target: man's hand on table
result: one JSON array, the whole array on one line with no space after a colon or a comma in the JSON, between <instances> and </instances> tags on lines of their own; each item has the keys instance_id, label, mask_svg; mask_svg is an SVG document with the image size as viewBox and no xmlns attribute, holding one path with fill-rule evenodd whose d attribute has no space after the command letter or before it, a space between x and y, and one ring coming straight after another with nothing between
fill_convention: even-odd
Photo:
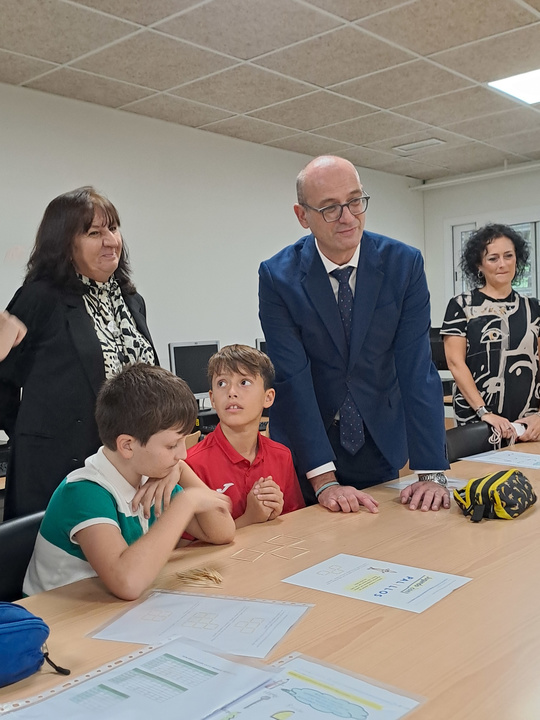
<instances>
[{"instance_id":1,"label":"man's hand on table","mask_svg":"<svg viewBox=\"0 0 540 720\"><path fill-rule=\"evenodd\" d=\"M362 505L371 513L378 513L378 502L370 495L351 486L347 486L336 484L328 487L321 492L318 496L318 503L333 512L358 512ZM328 472L315 477L314 480L314 490L316 491L328 483L337 481L334 472Z\"/></svg>"},{"instance_id":2,"label":"man's hand on table","mask_svg":"<svg viewBox=\"0 0 540 720\"><path fill-rule=\"evenodd\" d=\"M448 489L438 483L434 482L417 481L402 490L400 494L401 504L409 504L409 510L421 509L421 511L427 511L432 510L437 511L441 508L450 509L450 497Z\"/></svg>"}]
</instances>

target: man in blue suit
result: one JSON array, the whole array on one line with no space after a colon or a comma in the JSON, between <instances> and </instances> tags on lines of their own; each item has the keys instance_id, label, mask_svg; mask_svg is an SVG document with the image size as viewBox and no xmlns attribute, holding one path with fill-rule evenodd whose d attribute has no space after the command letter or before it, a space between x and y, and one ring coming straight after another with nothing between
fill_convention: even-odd
<instances>
[{"instance_id":1,"label":"man in blue suit","mask_svg":"<svg viewBox=\"0 0 540 720\"><path fill-rule=\"evenodd\" d=\"M298 203L293 207L301 225L312 232L259 266L259 311L268 351L276 369L276 400L271 412L271 436L291 448L307 502L316 500L331 511L356 512L361 505L377 513L377 502L362 489L395 478L408 459L420 479L401 493L401 501L412 509L432 510L451 506L444 471L449 467L446 455L442 385L432 361L429 340L430 312L429 297L421 252L400 242L364 230L368 196L364 193L355 167L343 158L324 155L311 161L297 178Z\"/></svg>"}]
</instances>

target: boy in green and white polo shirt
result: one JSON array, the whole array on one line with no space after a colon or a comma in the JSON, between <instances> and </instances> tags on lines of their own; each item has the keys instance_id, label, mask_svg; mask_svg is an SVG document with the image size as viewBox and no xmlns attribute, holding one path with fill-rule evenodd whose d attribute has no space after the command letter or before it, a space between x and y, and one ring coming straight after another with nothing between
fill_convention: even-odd
<instances>
[{"instance_id":1,"label":"boy in green and white polo shirt","mask_svg":"<svg viewBox=\"0 0 540 720\"><path fill-rule=\"evenodd\" d=\"M230 542L234 535L235 524L229 512L230 502L226 496L209 490L183 461L186 455L185 438L194 425L197 412L196 401L184 381L164 369L137 363L104 384L97 401L96 418L103 447L86 461L84 468L71 472L57 488L48 505L25 578L23 590L28 595L61 586L85 578L99 576L110 591L122 599L135 600L154 580L185 531L204 541L219 544ZM147 514L139 503L146 493L146 506L156 489L162 490L162 484L144 484L148 478L170 478L172 493L161 514L154 506Z\"/></svg>"}]
</instances>

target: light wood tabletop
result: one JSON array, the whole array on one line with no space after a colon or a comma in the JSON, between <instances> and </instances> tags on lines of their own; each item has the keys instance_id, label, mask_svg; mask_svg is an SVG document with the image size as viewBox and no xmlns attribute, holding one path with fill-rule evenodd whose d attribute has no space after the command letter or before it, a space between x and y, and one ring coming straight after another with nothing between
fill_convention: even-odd
<instances>
[{"instance_id":1,"label":"light wood tabletop","mask_svg":"<svg viewBox=\"0 0 540 720\"><path fill-rule=\"evenodd\" d=\"M463 516L453 500L450 511L412 512L399 504L398 491L382 485L371 490L380 503L380 514L333 514L318 506L298 511L271 522L241 529L230 546L214 547L198 544L176 551L153 587L182 590L175 571L204 567L216 568L224 578L219 588L185 590L255 598L314 603L313 607L266 659L267 663L295 650L428 699L411 716L418 720L450 720L469 718L476 720L538 720L540 716L540 572L540 502L515 521L485 520L475 525ZM471 581L425 611L418 614L282 583L281 579L340 553L345 553L470 577ZM131 604L113 598L95 578L23 600L21 604L45 619L52 629L48 644L51 658L77 676L131 651L138 646L92 639L87 635ZM15 685L0 689L0 703L28 697L63 682L47 665L40 672ZM453 464L452 477L474 478L501 467L464 461ZM277 546L267 542L279 535L285 546L297 543L308 552L292 558L296 551L275 552ZM540 470L523 470L540 496ZM540 453L540 442L515 446L516 451Z\"/></svg>"}]
</instances>

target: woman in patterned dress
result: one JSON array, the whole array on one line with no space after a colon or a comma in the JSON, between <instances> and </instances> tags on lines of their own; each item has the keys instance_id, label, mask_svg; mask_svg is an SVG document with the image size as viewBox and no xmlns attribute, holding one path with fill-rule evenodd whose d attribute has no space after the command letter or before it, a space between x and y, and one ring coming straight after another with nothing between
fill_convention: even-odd
<instances>
[{"instance_id":1,"label":"woman in patterned dress","mask_svg":"<svg viewBox=\"0 0 540 720\"><path fill-rule=\"evenodd\" d=\"M455 297L449 302L441 332L443 336L447 362L455 381L453 401L456 420L459 425L481 420L488 423L505 438L516 438L516 432L511 423L517 421L525 426L525 432L520 439L524 441L540 439L538 337L540 322L540 306L537 299L521 296L512 287L513 280L521 276L527 264L529 253L525 240L509 226L490 224L478 230L470 236L463 253L461 266L473 289Z\"/></svg>"},{"instance_id":2,"label":"woman in patterned dress","mask_svg":"<svg viewBox=\"0 0 540 720\"><path fill-rule=\"evenodd\" d=\"M110 201L91 187L82 187L55 198L45 210L28 263L25 280L7 308L27 326L27 335L0 366L0 426L10 437L11 450L6 481L4 520L45 509L52 492L68 473L84 464L84 460L100 446L94 415L95 400L102 383L125 366L139 361L154 364L158 361L146 323L145 303L131 282L126 248L120 232L118 212Z\"/></svg>"}]
</instances>

